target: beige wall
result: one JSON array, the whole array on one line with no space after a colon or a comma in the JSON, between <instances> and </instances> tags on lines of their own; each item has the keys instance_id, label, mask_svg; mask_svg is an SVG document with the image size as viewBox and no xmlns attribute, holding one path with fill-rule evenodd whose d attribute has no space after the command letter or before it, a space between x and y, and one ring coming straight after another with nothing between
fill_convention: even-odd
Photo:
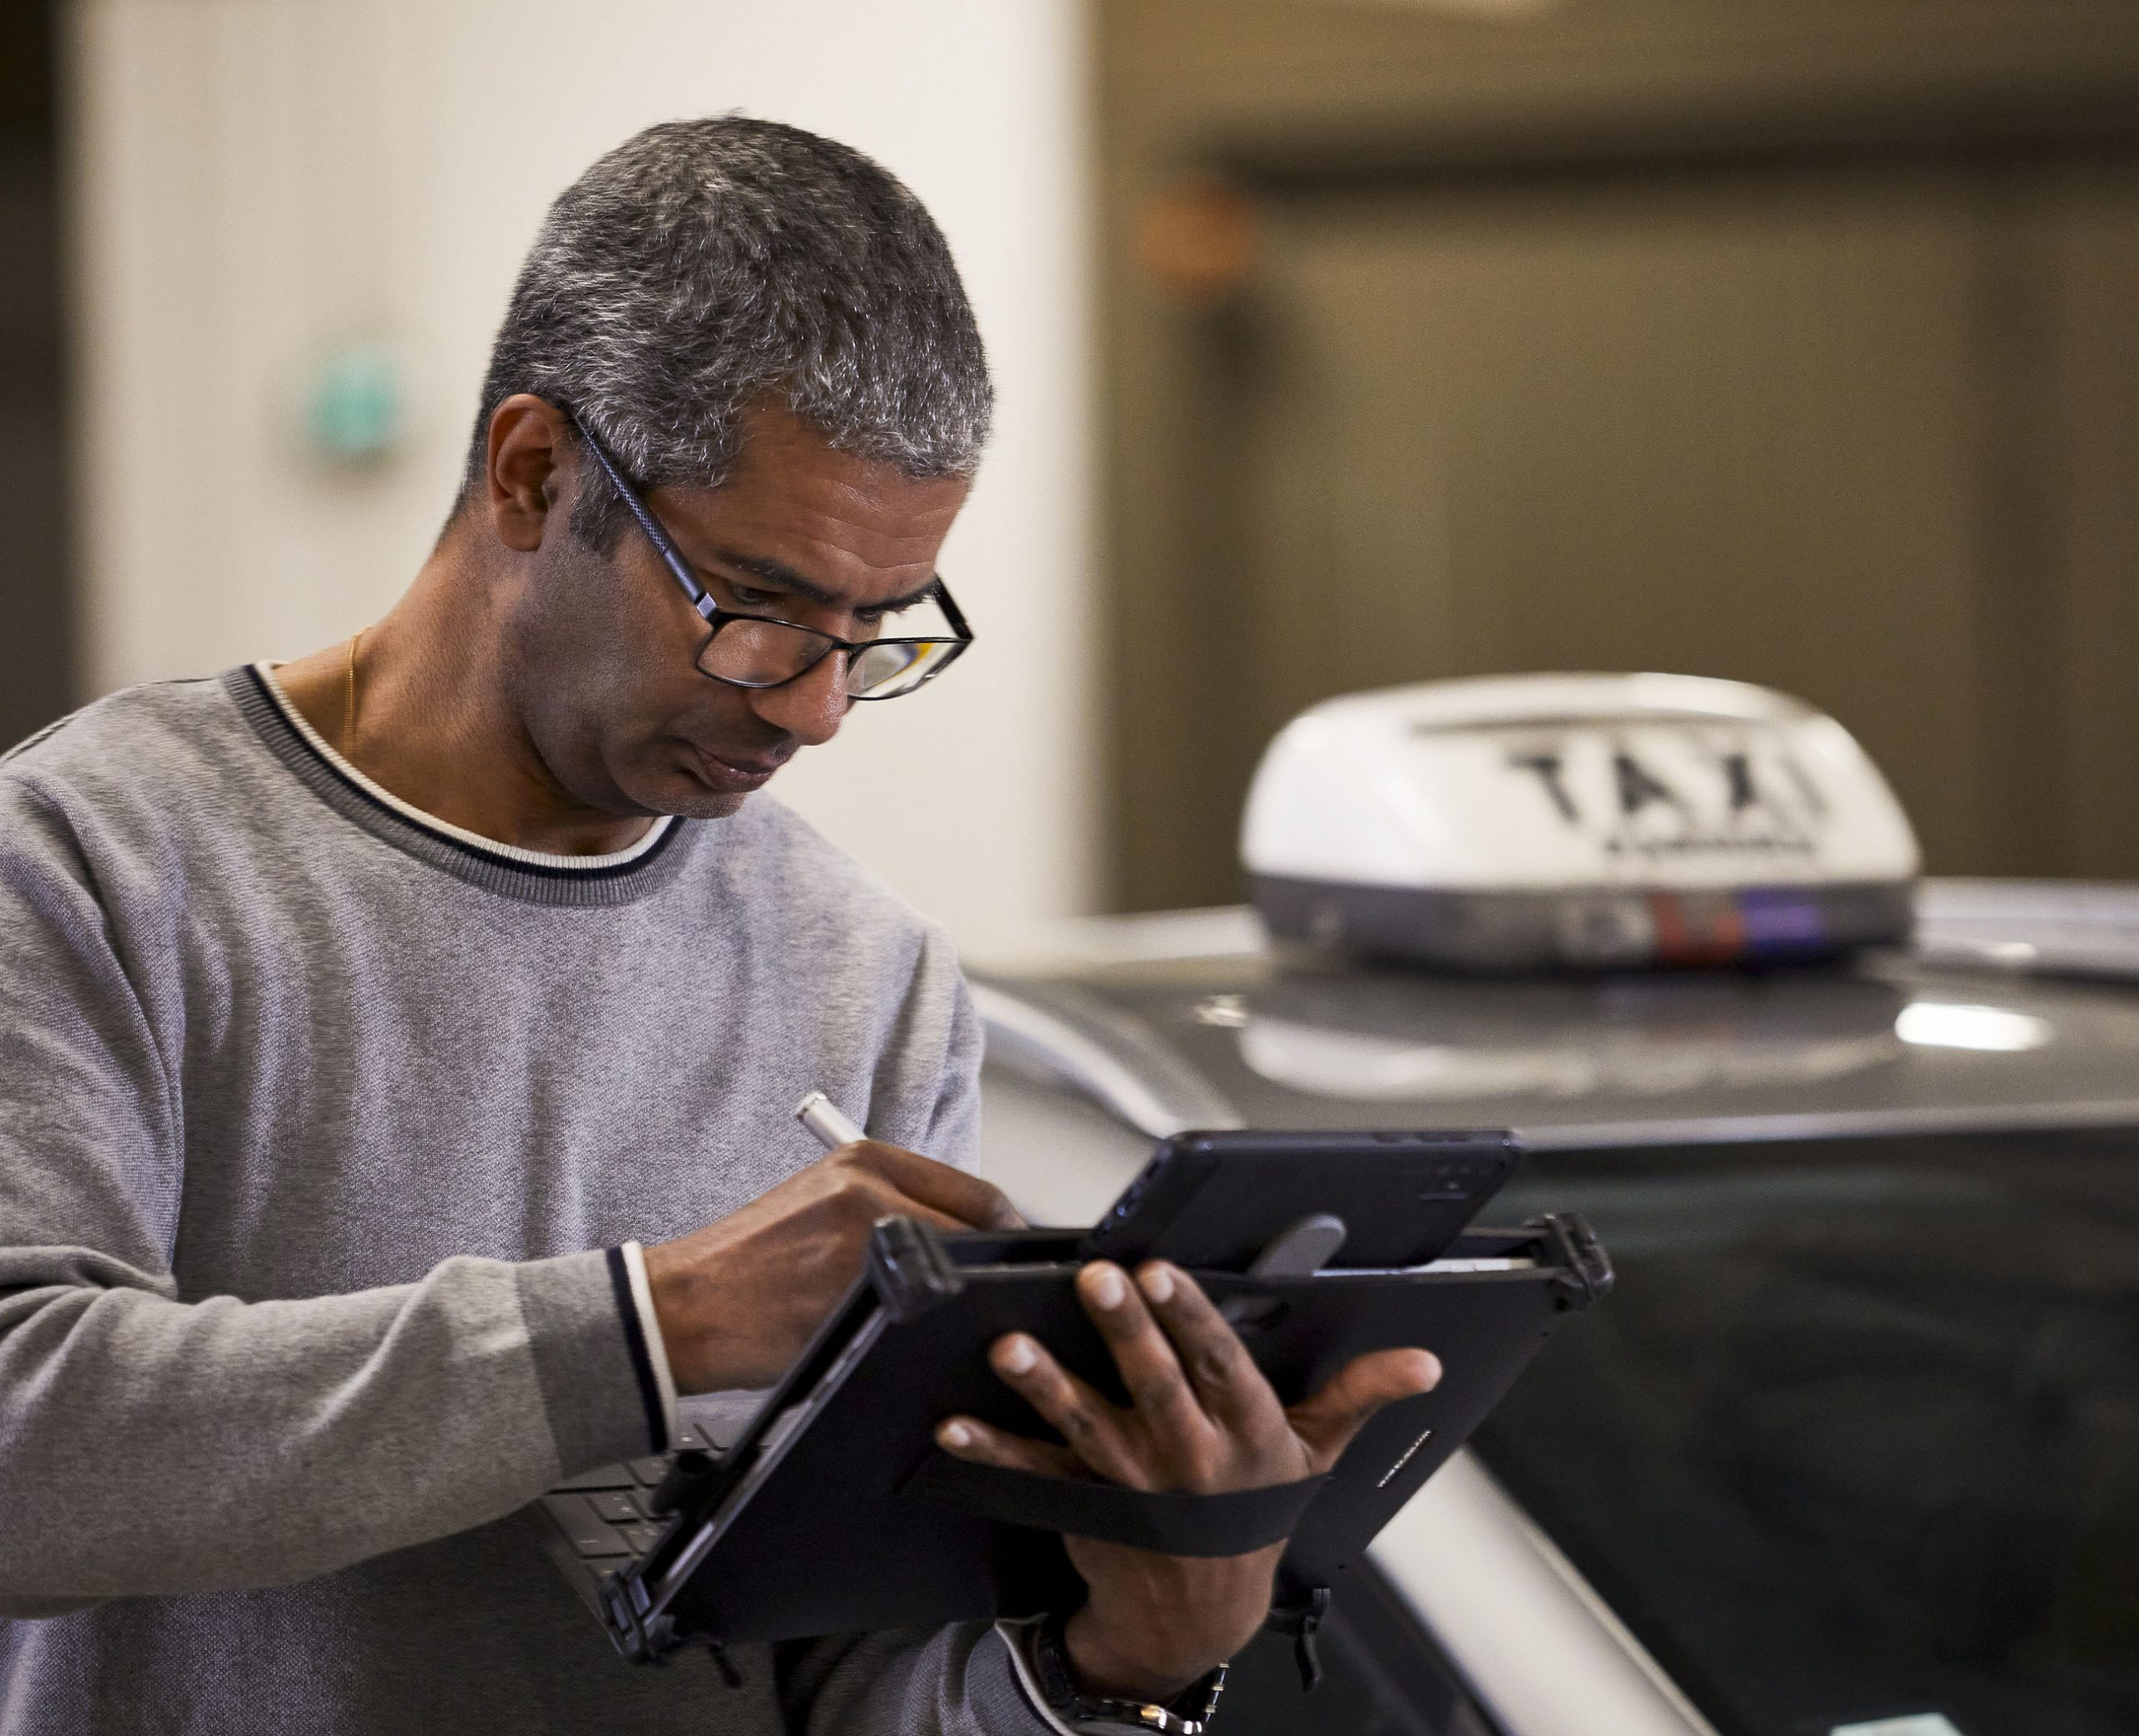
<instances>
[{"instance_id":1,"label":"beige wall","mask_svg":"<svg viewBox=\"0 0 2139 1736\"><path fill-rule=\"evenodd\" d=\"M739 108L831 133L876 155L917 189L948 232L974 297L1001 388L998 439L943 562L981 642L952 678L911 702L860 709L841 740L783 774L780 793L922 906L968 935L1088 906L1091 878L1081 16L1078 0L945 0L897 7L858 0L94 0L78 11L74 58L87 662L94 690L304 651L345 636L387 607L419 562L447 507L489 338L522 252L548 200L599 151L653 119ZM335 470L310 455L297 429L306 381L323 352L373 338L397 349L410 395L404 447L377 470Z\"/></svg>"}]
</instances>

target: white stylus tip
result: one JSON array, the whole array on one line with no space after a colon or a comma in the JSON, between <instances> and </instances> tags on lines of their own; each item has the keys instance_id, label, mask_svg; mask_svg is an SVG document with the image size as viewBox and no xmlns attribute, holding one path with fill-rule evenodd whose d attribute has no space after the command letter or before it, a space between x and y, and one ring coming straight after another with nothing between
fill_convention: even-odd
<instances>
[{"instance_id":1,"label":"white stylus tip","mask_svg":"<svg viewBox=\"0 0 2139 1736\"><path fill-rule=\"evenodd\" d=\"M796 1119L828 1150L866 1139L866 1133L821 1092L813 1091L804 1098L795 1111Z\"/></svg>"}]
</instances>

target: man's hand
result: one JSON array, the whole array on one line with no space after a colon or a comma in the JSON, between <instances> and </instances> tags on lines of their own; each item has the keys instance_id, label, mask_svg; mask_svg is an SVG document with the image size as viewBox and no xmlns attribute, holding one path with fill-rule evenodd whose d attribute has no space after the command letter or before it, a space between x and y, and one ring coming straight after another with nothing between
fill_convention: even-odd
<instances>
[{"instance_id":1,"label":"man's hand","mask_svg":"<svg viewBox=\"0 0 2139 1736\"><path fill-rule=\"evenodd\" d=\"M885 1216L908 1216L947 1231L1020 1229L1024 1223L1003 1192L976 1176L896 1146L866 1140L844 1145L741 1209L683 1238L645 1249L644 1256L654 1307L677 1388L684 1393L769 1386L785 1370L859 1272L871 1228Z\"/></svg>"},{"instance_id":2,"label":"man's hand","mask_svg":"<svg viewBox=\"0 0 2139 1736\"><path fill-rule=\"evenodd\" d=\"M1156 1261L1140 1268L1133 1286L1119 1266L1096 1261L1079 1274L1080 1297L1110 1348L1133 1405L1122 1410L1064 1368L1030 1337L1012 1333L992 1347L992 1366L1070 1444L1063 1448L1004 1434L969 1417L950 1417L937 1427L937 1439L948 1452L973 1461L1056 1475L1104 1478L1136 1490L1217 1493L1278 1485L1327 1472L1366 1420L1385 1404L1430 1390L1440 1379L1440 1363L1424 1349L1389 1349L1354 1358L1305 1402L1286 1410L1230 1325L1186 1272ZM1247 1643L1265 1619L1283 1544L1231 1559L1178 1558L1087 1539L1065 1537L1067 1552L1090 1593L1064 1633L1070 1662L1087 1692L1157 1700L1171 1698Z\"/></svg>"}]
</instances>

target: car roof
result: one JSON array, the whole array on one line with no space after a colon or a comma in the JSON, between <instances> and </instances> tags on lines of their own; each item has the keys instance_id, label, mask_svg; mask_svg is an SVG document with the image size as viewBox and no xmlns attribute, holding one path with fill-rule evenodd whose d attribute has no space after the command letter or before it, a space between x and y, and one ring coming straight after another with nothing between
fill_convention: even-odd
<instances>
[{"instance_id":1,"label":"car roof","mask_svg":"<svg viewBox=\"0 0 2139 1736\"><path fill-rule=\"evenodd\" d=\"M1249 911L1235 909L1088 921L985 952L971 965L996 1065L1070 1084L1121 1120L1155 1137L1188 1126L1507 1126L1542 1148L2139 1123L2139 888L1934 880L1920 891L1917 945L1816 968L1490 980L1273 952Z\"/></svg>"}]
</instances>

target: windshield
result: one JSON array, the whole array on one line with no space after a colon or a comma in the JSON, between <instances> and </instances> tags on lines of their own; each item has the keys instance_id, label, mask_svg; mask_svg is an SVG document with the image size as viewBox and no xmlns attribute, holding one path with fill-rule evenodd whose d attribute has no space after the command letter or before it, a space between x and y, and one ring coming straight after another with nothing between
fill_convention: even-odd
<instances>
[{"instance_id":1,"label":"windshield","mask_svg":"<svg viewBox=\"0 0 2139 1736\"><path fill-rule=\"evenodd\" d=\"M1565 1324L1476 1439L1481 1455L1725 1736L1817 1736L1895 1718L1913 1736L2106 1736L2139 1729L2139 1133L2124 1129L1534 1154L1488 1215L1497 1222L1546 1210L1586 1211L1614 1259L1620 1282L1607 1303Z\"/></svg>"}]
</instances>

